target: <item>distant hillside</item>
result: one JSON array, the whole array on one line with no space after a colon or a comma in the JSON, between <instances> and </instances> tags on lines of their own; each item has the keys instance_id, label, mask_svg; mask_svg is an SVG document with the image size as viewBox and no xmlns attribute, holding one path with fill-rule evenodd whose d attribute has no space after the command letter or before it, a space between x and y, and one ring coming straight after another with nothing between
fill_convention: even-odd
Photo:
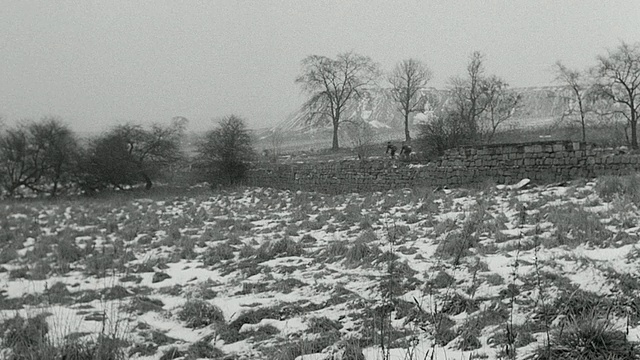
<instances>
[{"instance_id":1,"label":"distant hillside","mask_svg":"<svg viewBox=\"0 0 640 360\"><path fill-rule=\"evenodd\" d=\"M288 116L284 121L269 129L261 129L254 132L259 150L273 148L272 140L275 134L282 138L280 147L281 151L288 152L316 150L326 148L331 145L332 127L329 120L322 124L310 124L310 107L304 104L298 110ZM404 137L403 119L392 98L390 89L374 89L366 92L362 99L354 103L347 109L343 119L363 119L377 129L375 137L376 142L397 141ZM561 117L566 105L565 97L561 96L564 87L554 86L540 87L514 88L522 97L521 105L518 109L509 123L504 125L501 130L514 129L533 128L551 125L557 122ZM437 109L433 106L445 106L450 100L448 91L432 88L425 88L421 94L421 101L425 104L422 111L411 115L410 132L415 133L417 123L427 120ZM341 135L340 146L350 146L349 140Z\"/></svg>"},{"instance_id":2,"label":"distant hillside","mask_svg":"<svg viewBox=\"0 0 640 360\"><path fill-rule=\"evenodd\" d=\"M364 97L350 106L344 115L344 119L363 119L376 128L400 131L403 129L403 119L391 95L391 89L374 89L366 92ZM548 86L550 87L514 88L513 91L519 92L522 96L522 105L514 116L514 122L525 125L539 122L551 121L560 117L565 106L563 98L559 95L564 88ZM302 106L274 128L283 131L307 132L321 127L331 127L330 121L319 125L309 125L310 109L306 104ZM415 123L427 118L435 109L431 106L443 106L449 102L447 91L433 88L427 88L422 91L421 98L424 105L423 111L412 115Z\"/></svg>"}]
</instances>

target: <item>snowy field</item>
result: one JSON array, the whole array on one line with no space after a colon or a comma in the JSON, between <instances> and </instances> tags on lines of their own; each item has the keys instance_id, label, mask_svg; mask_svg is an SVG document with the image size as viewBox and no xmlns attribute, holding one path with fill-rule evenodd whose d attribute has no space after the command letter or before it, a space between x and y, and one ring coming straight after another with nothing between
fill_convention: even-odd
<instances>
[{"instance_id":1,"label":"snowy field","mask_svg":"<svg viewBox=\"0 0 640 360\"><path fill-rule=\"evenodd\" d=\"M231 191L200 191L193 195L144 198L122 197L72 200L7 202L0 205L0 333L3 343L0 360L32 345L17 344L9 334L27 334L29 321L46 320L45 340L48 344L91 343L112 339L133 359L391 359L522 359L568 348L579 351L590 344L576 340L584 331L605 331L619 343L640 341L639 209L638 177L598 179L514 190L492 186L471 190L400 189L389 193L329 195L246 187Z\"/></svg>"}]
</instances>

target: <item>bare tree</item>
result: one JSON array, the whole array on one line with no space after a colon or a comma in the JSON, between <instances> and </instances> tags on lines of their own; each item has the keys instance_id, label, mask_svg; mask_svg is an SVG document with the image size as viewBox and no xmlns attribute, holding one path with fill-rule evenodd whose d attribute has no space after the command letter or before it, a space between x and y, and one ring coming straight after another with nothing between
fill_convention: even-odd
<instances>
[{"instance_id":1,"label":"bare tree","mask_svg":"<svg viewBox=\"0 0 640 360\"><path fill-rule=\"evenodd\" d=\"M171 124L167 126L153 124L149 130L132 123L117 126L105 134L93 140L87 166L90 177L97 187L104 183L119 187L133 184L142 179L145 183L145 188L150 189L153 185L153 178L160 174L162 170L179 161L182 157L180 145L184 134L186 123L185 119L181 117L172 118Z\"/></svg>"},{"instance_id":2,"label":"bare tree","mask_svg":"<svg viewBox=\"0 0 640 360\"><path fill-rule=\"evenodd\" d=\"M38 170L38 164L33 162L38 160L42 153L40 150L32 148L28 136L28 132L25 126L19 126L12 129L7 129L0 137L0 165L3 169L0 173L3 189L11 196L20 186L33 187L39 180L41 175Z\"/></svg>"},{"instance_id":3,"label":"bare tree","mask_svg":"<svg viewBox=\"0 0 640 360\"><path fill-rule=\"evenodd\" d=\"M358 98L363 90L374 84L380 73L377 65L369 57L350 52L337 55L336 60L324 56L314 55L309 56L302 60L302 71L295 81L301 85L303 90L307 91L311 96L307 104L311 109L310 122L323 123L330 119L333 128L333 136L332 149L336 150L339 148L338 135L339 126L343 118L344 111L351 101Z\"/></svg>"},{"instance_id":4,"label":"bare tree","mask_svg":"<svg viewBox=\"0 0 640 360\"><path fill-rule=\"evenodd\" d=\"M486 102L485 111L480 114L480 120L485 128L481 131L487 142L491 142L498 128L512 118L513 115L521 102L521 95L509 89L508 84L496 76L493 75L483 80L481 90L484 96L483 102Z\"/></svg>"},{"instance_id":5,"label":"bare tree","mask_svg":"<svg viewBox=\"0 0 640 360\"><path fill-rule=\"evenodd\" d=\"M427 158L435 157L444 155L445 150L468 143L471 137L469 127L465 125L467 120L460 118L459 114L445 109L441 111L429 121L418 125L418 133L417 142Z\"/></svg>"},{"instance_id":6,"label":"bare tree","mask_svg":"<svg viewBox=\"0 0 640 360\"><path fill-rule=\"evenodd\" d=\"M451 80L450 92L452 96L452 103L450 104L447 117L457 119L455 123L463 125L468 128L464 133L470 137L468 141L480 140L483 138L487 141L491 141L496 132L498 127L510 119L521 101L521 95L509 89L508 84L496 75L485 76L484 61L484 55L476 51L471 56L467 69L467 77L456 77Z\"/></svg>"},{"instance_id":7,"label":"bare tree","mask_svg":"<svg viewBox=\"0 0 640 360\"><path fill-rule=\"evenodd\" d=\"M199 145L197 150L198 154L197 160L199 164L199 168L202 169L207 180L226 185L232 185L241 181L244 177L249 165L249 161L255 157L255 152L253 148L253 140L247 128L243 119L234 115L230 115L220 120L216 128L207 132L203 140Z\"/></svg>"},{"instance_id":8,"label":"bare tree","mask_svg":"<svg viewBox=\"0 0 640 360\"><path fill-rule=\"evenodd\" d=\"M638 150L637 125L640 109L640 42L632 45L623 42L618 48L613 51L609 51L607 56L598 56L598 63L594 69L594 71L598 79L596 87L598 93L602 96L610 101L611 105L612 111L625 117L631 129L631 147Z\"/></svg>"},{"instance_id":9,"label":"bare tree","mask_svg":"<svg viewBox=\"0 0 640 360\"><path fill-rule=\"evenodd\" d=\"M484 66L484 57L479 51L471 54L465 77L455 77L451 79L448 91L450 98L446 101L435 101L440 104L433 103L434 98L426 100L438 111L434 112L435 118L426 123L419 126L419 145L424 151L426 155L441 155L447 149L462 145L468 145L480 141L492 141L498 127L510 120L521 101L521 95L509 88L507 83L495 75L486 76Z\"/></svg>"},{"instance_id":10,"label":"bare tree","mask_svg":"<svg viewBox=\"0 0 640 360\"><path fill-rule=\"evenodd\" d=\"M48 189L50 196L56 196L61 186L69 185L74 180L77 169L80 152L80 147L76 136L69 127L56 118L44 118L40 122L30 124L28 127L34 148L43 149L43 157L41 163L41 171L42 177L45 183L41 185L41 191Z\"/></svg>"},{"instance_id":11,"label":"bare tree","mask_svg":"<svg viewBox=\"0 0 640 360\"><path fill-rule=\"evenodd\" d=\"M388 79L392 86L392 96L397 105L398 109L404 118L405 141L411 141L409 126L409 118L411 113L421 110L424 104L421 98L420 90L424 88L432 76L431 71L422 62L412 59L407 59L397 64L395 68Z\"/></svg>"},{"instance_id":12,"label":"bare tree","mask_svg":"<svg viewBox=\"0 0 640 360\"><path fill-rule=\"evenodd\" d=\"M49 191L52 196L56 195L61 184L69 182L75 169L79 148L76 138L72 131L58 119L46 117L38 122L27 122L5 131L0 137L0 161L2 186L9 195L13 195L17 189L23 186L37 192Z\"/></svg>"},{"instance_id":13,"label":"bare tree","mask_svg":"<svg viewBox=\"0 0 640 360\"><path fill-rule=\"evenodd\" d=\"M469 63L467 67L467 78L455 77L450 80L451 85L450 90L453 102L451 111L455 112L458 119L468 127L469 133L473 138L477 138L479 131L479 123L478 118L486 109L488 105L483 89L485 76L484 57L482 53L476 51L471 54Z\"/></svg>"},{"instance_id":14,"label":"bare tree","mask_svg":"<svg viewBox=\"0 0 640 360\"><path fill-rule=\"evenodd\" d=\"M570 118L578 121L581 127L582 141L586 141L586 130L588 114L593 110L591 106L593 102L593 82L588 79L586 74L577 70L568 68L559 61L555 64L556 80L566 86L567 93L560 95L567 102L567 107L562 115L562 119Z\"/></svg>"},{"instance_id":15,"label":"bare tree","mask_svg":"<svg viewBox=\"0 0 640 360\"><path fill-rule=\"evenodd\" d=\"M370 149L376 138L375 131L370 124L363 120L356 121L348 121L345 125L345 134L351 145L356 152L359 160L365 160L368 158Z\"/></svg>"}]
</instances>

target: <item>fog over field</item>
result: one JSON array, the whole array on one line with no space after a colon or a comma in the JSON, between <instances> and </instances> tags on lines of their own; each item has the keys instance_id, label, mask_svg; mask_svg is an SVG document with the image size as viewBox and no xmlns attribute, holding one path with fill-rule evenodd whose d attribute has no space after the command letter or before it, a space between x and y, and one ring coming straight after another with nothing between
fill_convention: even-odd
<instances>
[{"instance_id":1,"label":"fog over field","mask_svg":"<svg viewBox=\"0 0 640 360\"><path fill-rule=\"evenodd\" d=\"M597 56L622 42L635 42L640 31L640 4L634 1L491 1L465 2L404 0L398 1L270 1L248 2L224 1L140 1L30 2L10 0L4 2L0 16L0 45L3 55L0 59L0 116L10 123L29 118L34 120L46 115L59 116L80 132L103 130L114 124L131 121L140 123L165 122L175 116L183 116L190 120L189 129L199 131L211 127L211 120L232 114L246 118L252 127L259 128L278 124L301 106L306 98L294 81L300 70L300 61L311 53L332 57L339 53L353 51L370 57L389 72L400 59L414 58L425 62L434 73L429 85L441 89L446 87L450 78L463 73L470 53L477 50L486 54L488 71L502 77L513 87L550 86L554 77L550 67L558 60L578 69L589 67Z\"/></svg>"}]
</instances>

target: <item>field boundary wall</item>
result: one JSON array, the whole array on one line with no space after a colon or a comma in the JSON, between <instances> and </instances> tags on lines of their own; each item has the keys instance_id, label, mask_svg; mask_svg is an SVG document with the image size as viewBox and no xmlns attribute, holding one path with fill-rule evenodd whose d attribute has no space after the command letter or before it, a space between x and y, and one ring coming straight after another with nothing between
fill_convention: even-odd
<instances>
[{"instance_id":1,"label":"field boundary wall","mask_svg":"<svg viewBox=\"0 0 640 360\"><path fill-rule=\"evenodd\" d=\"M565 181L580 178L591 178L604 175L624 175L640 171L640 154L632 154L610 149L602 149L588 143L562 141L517 144L500 144L477 147L466 147L449 150L437 160L426 163L409 162L389 159L327 161L329 162L303 162L283 164L261 163L254 164L248 175L248 185L294 190L305 190L329 193L384 191L396 188L429 187L447 186L456 187L477 183L492 182L499 184L511 184L528 177L533 183L548 183Z\"/></svg>"}]
</instances>

